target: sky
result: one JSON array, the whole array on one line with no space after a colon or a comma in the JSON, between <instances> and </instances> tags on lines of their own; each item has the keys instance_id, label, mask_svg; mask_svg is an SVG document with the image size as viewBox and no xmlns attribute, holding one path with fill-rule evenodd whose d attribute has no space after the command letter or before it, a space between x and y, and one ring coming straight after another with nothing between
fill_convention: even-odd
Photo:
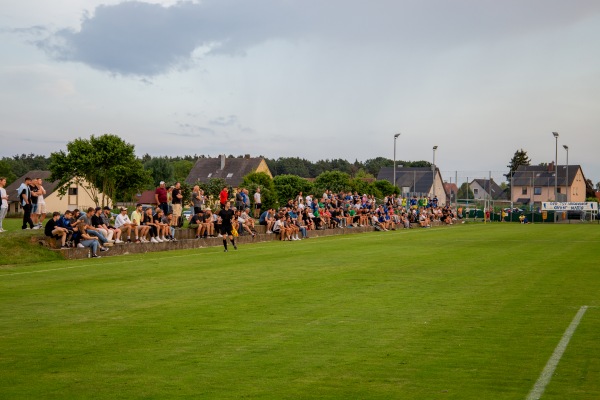
<instances>
[{"instance_id":1,"label":"sky","mask_svg":"<svg viewBox=\"0 0 600 400\"><path fill-rule=\"evenodd\" d=\"M559 164L566 164L565 144L569 147L569 164L581 164L586 178L600 182L600 48L600 2L596 0L360 0L206 0L198 1L40 0L0 1L0 157L25 153L44 154L64 150L70 140L111 133L134 145L137 156L247 154L271 158L298 157L314 161L322 159L366 160L377 157L394 158L394 134L401 133L396 142L396 160L432 160L436 145L435 161L446 179L460 176L485 177L504 173L516 150L525 149L534 165L554 161L557 143Z\"/></svg>"}]
</instances>

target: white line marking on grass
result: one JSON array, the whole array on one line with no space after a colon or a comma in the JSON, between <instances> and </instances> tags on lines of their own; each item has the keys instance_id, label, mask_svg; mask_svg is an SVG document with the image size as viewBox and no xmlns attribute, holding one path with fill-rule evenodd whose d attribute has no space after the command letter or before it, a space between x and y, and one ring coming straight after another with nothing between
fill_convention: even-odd
<instances>
[{"instance_id":1,"label":"white line marking on grass","mask_svg":"<svg viewBox=\"0 0 600 400\"><path fill-rule=\"evenodd\" d=\"M536 400L540 399L554 372L571 338L579 324L588 307L589 306L582 306L563 335L560 341L546 365L540 376L531 391L527 397L527 400Z\"/></svg>"}]
</instances>

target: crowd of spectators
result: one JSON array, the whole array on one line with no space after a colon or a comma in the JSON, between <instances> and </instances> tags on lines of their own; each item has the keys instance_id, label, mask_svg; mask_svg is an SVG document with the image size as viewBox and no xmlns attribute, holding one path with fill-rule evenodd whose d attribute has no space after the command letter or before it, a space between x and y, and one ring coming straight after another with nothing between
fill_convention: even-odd
<instances>
[{"instance_id":1,"label":"crowd of spectators","mask_svg":"<svg viewBox=\"0 0 600 400\"><path fill-rule=\"evenodd\" d=\"M456 212L448 206L439 206L437 197L405 198L393 195L385 197L379 204L374 196L349 192L333 193L328 190L319 197L310 195L304 196L301 192L295 199L290 199L286 205L276 210L271 208L261 213L259 219L259 224L266 226L267 233L275 233L280 240L300 240L308 237L307 231L314 230L373 226L376 230L387 231L402 228L411 228L415 223L424 228L431 227L432 221L440 221L445 224L453 224L456 219Z\"/></svg>"},{"instance_id":2,"label":"crowd of spectators","mask_svg":"<svg viewBox=\"0 0 600 400\"><path fill-rule=\"evenodd\" d=\"M327 190L320 196L299 194L278 209L261 210L259 189L252 205L248 189L239 189L232 193L225 187L221 192L219 198L221 208L225 208L225 203L235 204L231 225L242 235L256 236L255 224L264 225L268 234L275 234L279 240L295 241L309 238L308 231L315 230L350 228L372 226L375 230L386 231L411 228L416 225L427 229L435 221L451 225L457 220L456 212L448 206L440 206L437 197L405 197L390 195L379 201L372 195L344 192L337 193ZM121 207L116 217L109 207L88 208L84 214L77 210L67 211L62 215L56 212L46 225L45 234L60 240L62 248L77 247L89 247L91 256L98 257L97 250L107 251L109 246L128 242L143 243L157 243L175 240L175 216L161 196L156 207L145 207L138 203L129 217L127 208ZM208 205L208 200L199 186L194 186L189 204L194 207L187 226L195 231L195 238L222 237L223 222L217 210L212 210ZM158 190L165 190L162 182Z\"/></svg>"}]
</instances>

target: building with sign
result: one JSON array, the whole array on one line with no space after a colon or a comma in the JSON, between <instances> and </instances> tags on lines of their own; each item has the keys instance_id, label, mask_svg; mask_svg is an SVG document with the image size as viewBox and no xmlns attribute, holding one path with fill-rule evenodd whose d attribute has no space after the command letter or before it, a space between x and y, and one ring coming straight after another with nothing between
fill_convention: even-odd
<instances>
[{"instance_id":1,"label":"building with sign","mask_svg":"<svg viewBox=\"0 0 600 400\"><path fill-rule=\"evenodd\" d=\"M565 202L584 202L586 198L586 184L585 177L580 165L559 165L555 168L554 163L544 166L519 166L513 175L511 181L511 201L515 203L528 204L556 201ZM558 196L555 196L555 184L557 180L557 190Z\"/></svg>"}]
</instances>

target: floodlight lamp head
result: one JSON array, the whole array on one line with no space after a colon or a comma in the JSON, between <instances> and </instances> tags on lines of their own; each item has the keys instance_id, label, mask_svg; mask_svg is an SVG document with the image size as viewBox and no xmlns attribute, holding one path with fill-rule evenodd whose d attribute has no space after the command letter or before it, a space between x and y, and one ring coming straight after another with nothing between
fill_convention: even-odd
<instances>
[{"instance_id":1,"label":"floodlight lamp head","mask_svg":"<svg viewBox=\"0 0 600 400\"><path fill-rule=\"evenodd\" d=\"M553 136L556 138L560 137L559 136L558 132L552 132Z\"/></svg>"},{"instance_id":2,"label":"floodlight lamp head","mask_svg":"<svg viewBox=\"0 0 600 400\"><path fill-rule=\"evenodd\" d=\"M398 133L394 135L394 138L398 138L400 135L400 133Z\"/></svg>"},{"instance_id":3,"label":"floodlight lamp head","mask_svg":"<svg viewBox=\"0 0 600 400\"><path fill-rule=\"evenodd\" d=\"M436 145L437 146L433 146L433 150L437 150L438 146Z\"/></svg>"},{"instance_id":4,"label":"floodlight lamp head","mask_svg":"<svg viewBox=\"0 0 600 400\"><path fill-rule=\"evenodd\" d=\"M568 151L569 147L567 145L563 145L563 148Z\"/></svg>"}]
</instances>

